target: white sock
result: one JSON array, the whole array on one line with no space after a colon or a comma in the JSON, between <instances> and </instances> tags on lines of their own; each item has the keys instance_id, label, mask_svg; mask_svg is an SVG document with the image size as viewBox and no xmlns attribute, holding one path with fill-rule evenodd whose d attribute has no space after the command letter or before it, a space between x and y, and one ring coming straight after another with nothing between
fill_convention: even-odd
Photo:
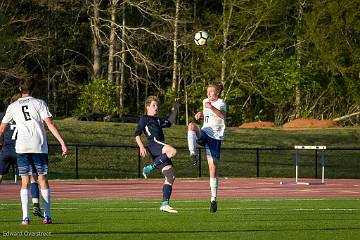
<instances>
[{"instance_id":1,"label":"white sock","mask_svg":"<svg viewBox=\"0 0 360 240\"><path fill-rule=\"evenodd\" d=\"M197 145L196 141L197 139L196 132L194 131L188 131L188 147L191 154L196 155L196 143Z\"/></svg>"},{"instance_id":2,"label":"white sock","mask_svg":"<svg viewBox=\"0 0 360 240\"><path fill-rule=\"evenodd\" d=\"M44 216L48 216L51 217L50 210L50 189L41 189L41 194L44 201Z\"/></svg>"},{"instance_id":3,"label":"white sock","mask_svg":"<svg viewBox=\"0 0 360 240\"><path fill-rule=\"evenodd\" d=\"M21 203L22 205L23 219L27 218L28 216L29 218L29 190L27 189L21 189L20 192Z\"/></svg>"},{"instance_id":4,"label":"white sock","mask_svg":"<svg viewBox=\"0 0 360 240\"><path fill-rule=\"evenodd\" d=\"M210 177L210 182L209 180L210 184L211 196L211 201L216 201L217 195L218 186L219 182L219 178L217 176L216 178Z\"/></svg>"}]
</instances>

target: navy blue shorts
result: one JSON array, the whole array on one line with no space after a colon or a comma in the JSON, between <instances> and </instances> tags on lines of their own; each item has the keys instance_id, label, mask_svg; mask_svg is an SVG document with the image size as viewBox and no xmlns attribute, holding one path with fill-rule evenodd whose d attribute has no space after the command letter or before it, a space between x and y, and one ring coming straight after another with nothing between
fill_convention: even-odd
<instances>
[{"instance_id":1,"label":"navy blue shorts","mask_svg":"<svg viewBox=\"0 0 360 240\"><path fill-rule=\"evenodd\" d=\"M213 160L220 160L220 154L221 144L221 140L217 140L210 137L203 131L201 129L200 133L200 137L197 141L198 144L206 148L207 157L211 156Z\"/></svg>"},{"instance_id":2,"label":"navy blue shorts","mask_svg":"<svg viewBox=\"0 0 360 240\"><path fill-rule=\"evenodd\" d=\"M10 151L2 149L0 153L0 175L4 175L8 173L11 165L16 163L17 156L15 152L14 151Z\"/></svg>"},{"instance_id":3,"label":"navy blue shorts","mask_svg":"<svg viewBox=\"0 0 360 240\"><path fill-rule=\"evenodd\" d=\"M153 163L155 159L155 158L163 154L162 151L163 148L166 144L162 142L158 141L157 142L156 139L153 141L149 141L148 143L148 147L152 160ZM172 159L168 159L163 163L161 164L156 166L156 168L160 169L160 170L164 167L168 165L174 166L171 160Z\"/></svg>"},{"instance_id":4,"label":"navy blue shorts","mask_svg":"<svg viewBox=\"0 0 360 240\"><path fill-rule=\"evenodd\" d=\"M48 171L48 154L42 153L23 153L17 155L17 162L19 174L21 176L29 176L34 174L39 175L47 175Z\"/></svg>"}]
</instances>

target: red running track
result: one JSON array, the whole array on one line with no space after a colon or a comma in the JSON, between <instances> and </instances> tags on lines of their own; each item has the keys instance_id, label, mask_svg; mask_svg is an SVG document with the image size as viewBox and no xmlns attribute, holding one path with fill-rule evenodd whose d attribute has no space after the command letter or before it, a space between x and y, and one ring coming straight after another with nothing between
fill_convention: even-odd
<instances>
[{"instance_id":1,"label":"red running track","mask_svg":"<svg viewBox=\"0 0 360 240\"><path fill-rule=\"evenodd\" d=\"M324 184L304 185L284 184L280 184L280 181L290 182L295 179L255 178L248 179L236 178L231 178L227 179L221 178L217 197L221 199L230 198L310 198L360 198L360 179L327 179ZM131 179L129 180L92 180L50 181L50 185L53 199L92 199L96 198L109 199L162 199L162 179ZM208 179L176 179L173 189L172 199L208 199L210 195L209 183ZM12 182L7 182L0 185L0 200L19 200L19 195L20 185ZM303 181L307 181L311 183L319 183L319 179L298 179Z\"/></svg>"}]
</instances>

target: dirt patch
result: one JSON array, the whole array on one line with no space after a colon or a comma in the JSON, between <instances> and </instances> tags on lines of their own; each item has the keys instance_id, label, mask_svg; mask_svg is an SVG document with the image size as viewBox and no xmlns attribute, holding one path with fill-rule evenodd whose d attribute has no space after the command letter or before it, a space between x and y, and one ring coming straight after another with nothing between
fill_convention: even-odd
<instances>
[{"instance_id":1,"label":"dirt patch","mask_svg":"<svg viewBox=\"0 0 360 240\"><path fill-rule=\"evenodd\" d=\"M296 119L291 121L290 121L283 125L283 128L326 128L335 127L339 126L337 122L332 120L327 120L309 119Z\"/></svg>"},{"instance_id":2,"label":"dirt patch","mask_svg":"<svg viewBox=\"0 0 360 240\"><path fill-rule=\"evenodd\" d=\"M245 128L243 129L252 128L269 128L274 127L274 123L272 122L264 122L260 121L258 122L254 122L244 123L238 128Z\"/></svg>"}]
</instances>

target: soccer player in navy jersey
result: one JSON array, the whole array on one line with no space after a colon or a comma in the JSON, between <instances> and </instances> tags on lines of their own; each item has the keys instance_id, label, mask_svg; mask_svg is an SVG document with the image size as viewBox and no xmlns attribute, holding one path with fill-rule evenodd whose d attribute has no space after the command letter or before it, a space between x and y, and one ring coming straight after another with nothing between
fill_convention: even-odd
<instances>
[{"instance_id":1,"label":"soccer player in navy jersey","mask_svg":"<svg viewBox=\"0 0 360 240\"><path fill-rule=\"evenodd\" d=\"M28 211L28 204L29 188L31 176L35 173L38 175L38 181L40 186L42 198L44 201L44 213L43 224L51 224L52 222L50 211L50 189L47 177L48 169L48 153L47 136L44 126L44 122L50 131L61 145L63 156L67 155L67 147L65 143L53 122L51 113L50 113L46 103L42 100L31 96L34 86L33 80L29 78L21 81L19 87L21 97L17 100L9 105L0 126L0 136L1 138L6 127L11 121L15 121L18 133L16 140L15 148L17 155L17 163L19 174L22 180L22 184L20 194L23 216L22 224L27 226L30 222Z\"/></svg>"},{"instance_id":2,"label":"soccer player in navy jersey","mask_svg":"<svg viewBox=\"0 0 360 240\"><path fill-rule=\"evenodd\" d=\"M5 130L4 135L2 139L0 139L0 150L1 148L0 157L0 185L1 183L4 175L8 173L11 165L16 163L15 141L16 137L16 127L15 122L11 122L7 127ZM3 119L4 113L0 113L0 121Z\"/></svg>"},{"instance_id":3,"label":"soccer player in navy jersey","mask_svg":"<svg viewBox=\"0 0 360 240\"><path fill-rule=\"evenodd\" d=\"M179 102L176 98L173 107L172 112L167 120L160 119L157 115L159 107L159 99L155 96L149 96L145 102L145 113L140 119L135 134L135 139L140 149L140 156L145 157L148 153L141 139L140 135L144 132L147 137L148 147L153 163L143 168L143 174L145 178L156 168L160 169L165 178L165 181L163 185L163 198L160 210L165 212L174 213L178 213L174 208L170 207L169 202L172 191L172 186L174 182L175 178L173 164L171 160L176 154L176 149L164 142L165 140L164 134L162 129L169 127L176 121L176 117L179 107Z\"/></svg>"}]
</instances>

